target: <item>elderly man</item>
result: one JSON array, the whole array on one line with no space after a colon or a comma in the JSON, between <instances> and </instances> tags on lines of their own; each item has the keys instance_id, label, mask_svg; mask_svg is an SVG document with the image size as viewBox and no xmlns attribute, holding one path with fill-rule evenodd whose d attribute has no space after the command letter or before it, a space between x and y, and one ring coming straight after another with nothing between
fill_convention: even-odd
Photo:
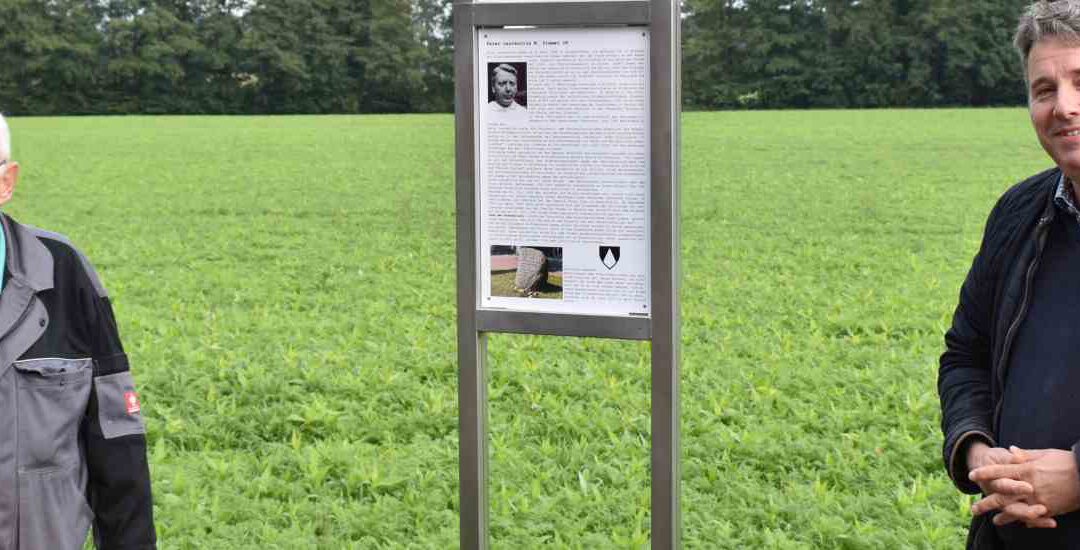
<instances>
[{"instance_id":1,"label":"elderly man","mask_svg":"<svg viewBox=\"0 0 1080 550\"><path fill-rule=\"evenodd\" d=\"M0 287L0 550L81 550L92 524L98 549L152 549L156 546L144 426L139 402L106 291L87 259L63 236L18 223L5 214L0 214L0 262L4 267ZM0 205L10 201L20 173L20 165L11 160L11 139L6 121L0 115Z\"/></svg>"},{"instance_id":2,"label":"elderly man","mask_svg":"<svg viewBox=\"0 0 1080 550\"><path fill-rule=\"evenodd\" d=\"M1080 447L1080 285L1075 284L1080 265L1080 0L1032 3L1021 18L1015 38L1027 84L1030 116L1037 138L1057 166L1009 188L990 213L979 250L965 279L940 363L938 386L943 413L944 459L951 477L961 491L985 495L971 507L974 516L968 539L968 548L1047 549L1080 547L1080 476L1077 471Z\"/></svg>"},{"instance_id":3,"label":"elderly man","mask_svg":"<svg viewBox=\"0 0 1080 550\"><path fill-rule=\"evenodd\" d=\"M526 108L517 102L516 98L518 91L518 70L510 64L503 63L498 65L492 70L490 79L492 93L495 99L488 104L488 109L494 119L505 118L516 118L523 117L526 112Z\"/></svg>"}]
</instances>

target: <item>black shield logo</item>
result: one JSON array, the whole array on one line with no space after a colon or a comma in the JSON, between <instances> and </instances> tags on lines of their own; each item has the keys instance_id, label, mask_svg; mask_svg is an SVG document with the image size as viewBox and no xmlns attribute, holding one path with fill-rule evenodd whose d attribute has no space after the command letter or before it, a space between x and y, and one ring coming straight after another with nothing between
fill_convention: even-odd
<instances>
[{"instance_id":1,"label":"black shield logo","mask_svg":"<svg viewBox=\"0 0 1080 550\"><path fill-rule=\"evenodd\" d=\"M610 270L613 269L620 259L620 247L616 246L599 246L599 256L603 265Z\"/></svg>"}]
</instances>

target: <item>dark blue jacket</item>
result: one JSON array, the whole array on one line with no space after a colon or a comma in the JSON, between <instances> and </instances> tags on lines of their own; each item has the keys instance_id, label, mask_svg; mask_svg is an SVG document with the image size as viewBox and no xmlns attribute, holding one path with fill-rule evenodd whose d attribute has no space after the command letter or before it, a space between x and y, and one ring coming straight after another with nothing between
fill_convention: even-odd
<instances>
[{"instance_id":1,"label":"dark blue jacket","mask_svg":"<svg viewBox=\"0 0 1080 550\"><path fill-rule=\"evenodd\" d=\"M961 491L971 494L980 492L978 486L967 479L966 447L977 438L995 446L1005 378L1012 344L1029 305L1032 283L1050 224L1057 212L1052 199L1062 172L1056 168L1036 175L1010 188L999 200L989 215L980 247L961 289L951 328L945 334L946 351L941 355L938 379L938 390L941 402L944 441L943 454L945 465L954 483ZM973 519L967 548L995 548L997 543L995 530L987 514Z\"/></svg>"}]
</instances>

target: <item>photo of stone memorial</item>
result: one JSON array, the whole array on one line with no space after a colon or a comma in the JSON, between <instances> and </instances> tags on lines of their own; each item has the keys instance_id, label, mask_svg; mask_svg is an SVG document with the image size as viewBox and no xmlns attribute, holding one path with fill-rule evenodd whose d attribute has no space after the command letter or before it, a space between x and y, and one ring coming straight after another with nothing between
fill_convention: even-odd
<instances>
[{"instance_id":1,"label":"photo of stone memorial","mask_svg":"<svg viewBox=\"0 0 1080 550\"><path fill-rule=\"evenodd\" d=\"M549 299L563 299L562 279L562 268L563 248L556 247L502 245L492 245L491 250L491 295L502 297L519 297Z\"/></svg>"}]
</instances>

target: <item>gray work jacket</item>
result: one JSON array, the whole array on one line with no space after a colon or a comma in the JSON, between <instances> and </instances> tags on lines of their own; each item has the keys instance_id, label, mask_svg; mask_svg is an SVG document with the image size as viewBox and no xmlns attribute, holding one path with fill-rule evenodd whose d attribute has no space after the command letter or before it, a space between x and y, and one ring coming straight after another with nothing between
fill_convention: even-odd
<instances>
[{"instance_id":1,"label":"gray work jacket","mask_svg":"<svg viewBox=\"0 0 1080 550\"><path fill-rule=\"evenodd\" d=\"M0 221L7 243L5 281L0 297L0 550L80 550L92 525L96 547L103 549L139 549L156 548L144 425L140 405L126 357L121 346L109 298L91 265L64 237L15 222L1 213Z\"/></svg>"}]
</instances>

